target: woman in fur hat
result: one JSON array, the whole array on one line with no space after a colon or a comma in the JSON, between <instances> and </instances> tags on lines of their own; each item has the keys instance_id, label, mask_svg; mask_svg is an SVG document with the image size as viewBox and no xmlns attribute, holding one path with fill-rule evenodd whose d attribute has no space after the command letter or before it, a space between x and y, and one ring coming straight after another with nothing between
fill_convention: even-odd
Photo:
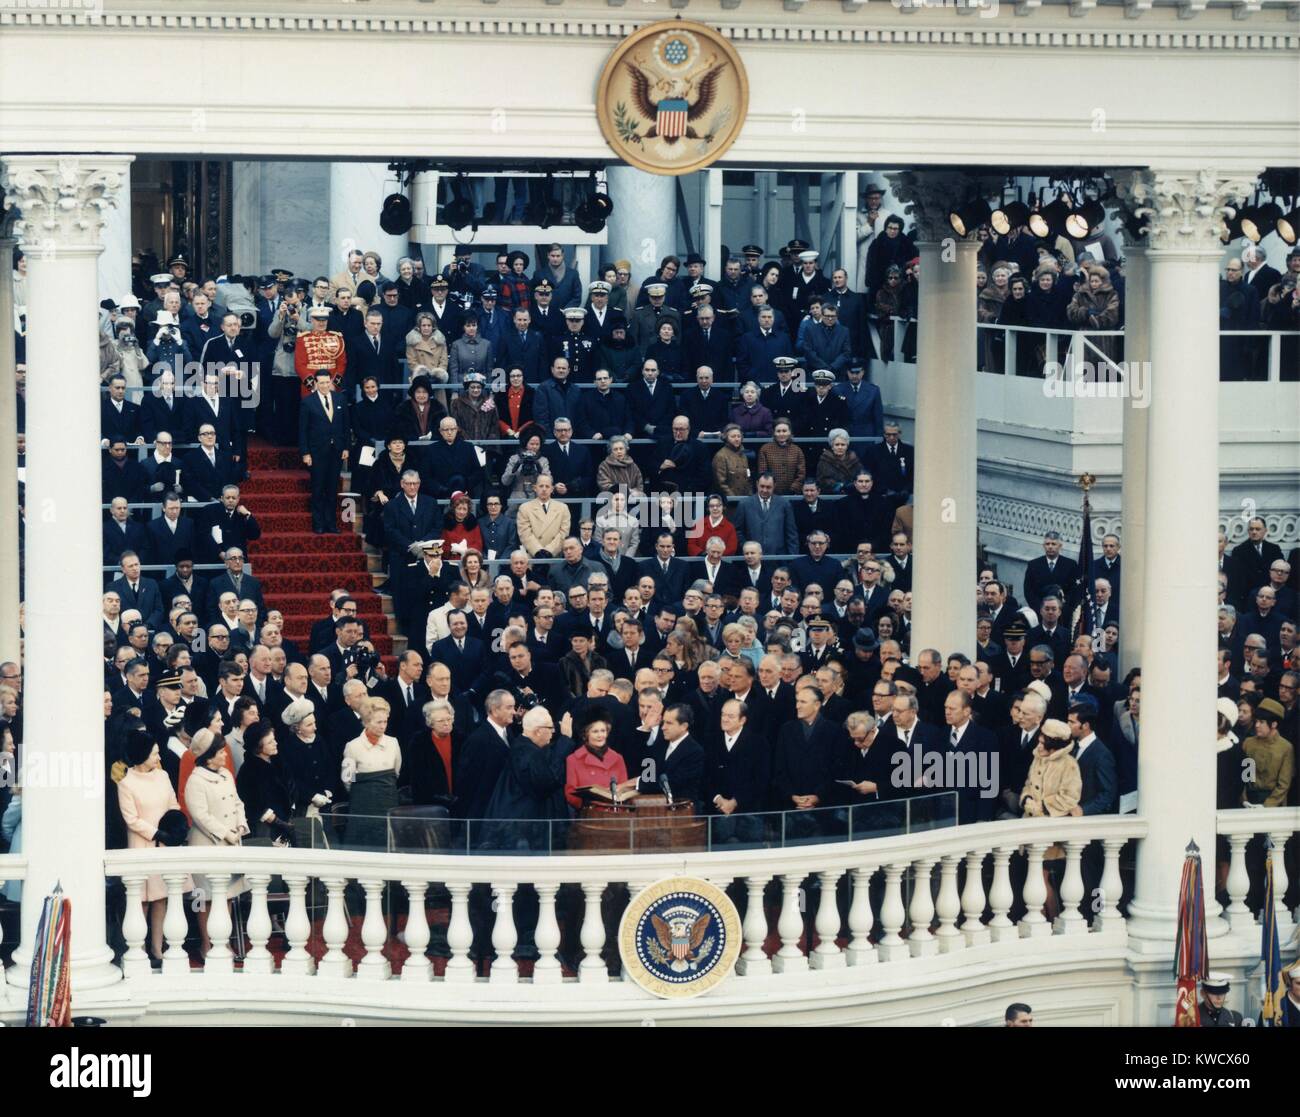
<instances>
[{"instance_id":1,"label":"woman in fur hat","mask_svg":"<svg viewBox=\"0 0 1300 1117\"><path fill-rule=\"evenodd\" d=\"M137 721L125 738L127 770L117 785L118 804L127 830L127 849L152 849L161 841L166 845L167 838L159 833L159 823L168 811L180 810L170 779L162 766L158 746L142 722ZM152 964L160 967L164 944L164 921L166 913L167 886L160 874L153 874L145 879L142 898L149 929L148 950ZM194 883L187 875L184 890L191 891Z\"/></svg>"},{"instance_id":2,"label":"woman in fur hat","mask_svg":"<svg viewBox=\"0 0 1300 1117\"><path fill-rule=\"evenodd\" d=\"M977 300L977 321L982 325L992 325L998 322L1003 304L1010 294L1011 265L1004 261L997 261L989 271L989 281L979 292ZM1002 355L1004 351L1001 331L993 329L979 330L983 360L980 367L985 371L1002 372Z\"/></svg>"},{"instance_id":3,"label":"woman in fur hat","mask_svg":"<svg viewBox=\"0 0 1300 1117\"><path fill-rule=\"evenodd\" d=\"M1025 818L1068 816L1081 799L1082 781L1078 762L1072 754L1070 730L1067 724L1057 719L1048 719L1042 723L1030 768L1020 799ZM1047 892L1044 914L1050 922L1060 909L1055 883L1065 851L1056 843L1044 852L1043 874Z\"/></svg>"},{"instance_id":4,"label":"woman in fur hat","mask_svg":"<svg viewBox=\"0 0 1300 1117\"><path fill-rule=\"evenodd\" d=\"M437 321L431 312L424 311L417 314L414 327L406 336L406 357L410 379L414 380L418 376L426 376L441 383L447 382L448 345L445 337L437 326ZM440 389L438 402L445 412L446 404L445 393Z\"/></svg>"},{"instance_id":5,"label":"woman in fur hat","mask_svg":"<svg viewBox=\"0 0 1300 1117\"><path fill-rule=\"evenodd\" d=\"M228 751L224 738L207 727L197 731L189 745L194 761L194 770L185 786L186 808L192 823L187 844L201 846L238 846L250 831L244 809L228 766ZM211 940L207 932L208 908L203 904L197 913L203 956L211 949ZM231 879L227 892L228 899L236 897L248 887L241 876ZM205 876L195 874L194 885L207 896L212 896L211 882Z\"/></svg>"},{"instance_id":6,"label":"woman in fur hat","mask_svg":"<svg viewBox=\"0 0 1300 1117\"><path fill-rule=\"evenodd\" d=\"M1075 328L1087 330L1109 331L1117 329L1120 315L1119 297L1111 283L1109 271L1099 264L1085 265L1087 277L1086 284L1076 291L1067 309L1067 318ZM1118 338L1108 336L1089 339L1105 356L1113 360L1118 354Z\"/></svg>"}]
</instances>

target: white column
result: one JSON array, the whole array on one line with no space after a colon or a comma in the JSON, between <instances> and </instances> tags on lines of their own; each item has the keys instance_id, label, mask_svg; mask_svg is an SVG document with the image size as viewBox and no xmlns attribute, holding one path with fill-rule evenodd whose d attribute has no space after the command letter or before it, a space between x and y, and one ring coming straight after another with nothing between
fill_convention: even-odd
<instances>
[{"instance_id":1,"label":"white column","mask_svg":"<svg viewBox=\"0 0 1300 1117\"><path fill-rule=\"evenodd\" d=\"M1123 673L1141 664L1143 628L1142 623L1145 580L1145 554L1149 474L1147 466L1149 400L1134 393L1133 387L1148 384L1145 376L1150 360L1149 309L1149 278L1145 245L1128 245L1125 249L1125 361L1130 371L1127 377L1130 393L1123 403L1121 523L1124 578L1120 603L1120 633L1121 669Z\"/></svg>"},{"instance_id":2,"label":"white column","mask_svg":"<svg viewBox=\"0 0 1300 1117\"><path fill-rule=\"evenodd\" d=\"M706 259L706 275L721 276L725 262L722 255L723 229L724 172L720 169L710 169L706 171L704 224L701 253Z\"/></svg>"},{"instance_id":3,"label":"white column","mask_svg":"<svg viewBox=\"0 0 1300 1117\"><path fill-rule=\"evenodd\" d=\"M632 263L633 282L640 284L656 271L662 257L676 251L676 196L673 177L656 175L623 165L612 165L607 168L609 193L614 203L614 210L608 222L607 259L627 259Z\"/></svg>"},{"instance_id":4,"label":"white column","mask_svg":"<svg viewBox=\"0 0 1300 1117\"><path fill-rule=\"evenodd\" d=\"M103 252L99 258L97 268L99 297L119 299L131 292L132 223L130 185L130 169L128 165L124 171L117 204L105 213L107 219L102 232Z\"/></svg>"},{"instance_id":5,"label":"white column","mask_svg":"<svg viewBox=\"0 0 1300 1117\"><path fill-rule=\"evenodd\" d=\"M347 254L353 249L377 252L383 260L382 273L390 278L395 278L398 258L409 254L409 237L393 236L383 232L378 223L384 197L398 191L396 176L382 163L333 162L330 166L330 237L327 273L332 276L345 266Z\"/></svg>"},{"instance_id":6,"label":"white column","mask_svg":"<svg viewBox=\"0 0 1300 1117\"><path fill-rule=\"evenodd\" d=\"M106 211L121 200L121 184L132 157L13 156L3 160L3 182L7 202L23 211L18 235L28 258L28 421L31 431L62 431L62 438L33 438L27 455L26 723L41 728L25 742L23 848L29 864L22 909L22 936L7 978L14 984L27 984L42 899L60 882L76 913L71 950L72 988L86 991L121 980L106 942L104 892L103 641L92 623L102 592L99 549L88 526L100 522L100 498L95 486L75 481L99 475L98 310L97 261Z\"/></svg>"},{"instance_id":7,"label":"white column","mask_svg":"<svg viewBox=\"0 0 1300 1117\"><path fill-rule=\"evenodd\" d=\"M1138 843L1135 891L1127 919L1131 953L1171 957L1176 930L1177 904L1185 847L1193 839L1201 850L1206 878L1207 931L1211 938L1228 930L1213 896L1216 776L1214 752L1216 560L1218 497L1218 424L1217 329L1219 236L1223 206L1253 189L1254 177L1199 170L1184 173L1155 171L1135 176L1130 186L1139 216L1148 219L1149 340L1152 369L1148 423L1148 500L1143 630L1160 633L1162 646L1179 649L1176 656L1151 656L1143 663L1142 746L1139 752L1139 813L1149 821L1148 835Z\"/></svg>"},{"instance_id":8,"label":"white column","mask_svg":"<svg viewBox=\"0 0 1300 1117\"><path fill-rule=\"evenodd\" d=\"M12 276L12 254L17 242L12 232L16 214L6 210L0 217L0 549L0 624L0 661L19 661L20 644L19 615L20 593L17 492L17 443L16 364L13 323L14 310Z\"/></svg>"},{"instance_id":9,"label":"white column","mask_svg":"<svg viewBox=\"0 0 1300 1117\"><path fill-rule=\"evenodd\" d=\"M860 290L861 277L857 273L857 220L859 175L855 170L841 173L840 204L842 208L838 233L840 266L847 271L849 288Z\"/></svg>"}]
</instances>

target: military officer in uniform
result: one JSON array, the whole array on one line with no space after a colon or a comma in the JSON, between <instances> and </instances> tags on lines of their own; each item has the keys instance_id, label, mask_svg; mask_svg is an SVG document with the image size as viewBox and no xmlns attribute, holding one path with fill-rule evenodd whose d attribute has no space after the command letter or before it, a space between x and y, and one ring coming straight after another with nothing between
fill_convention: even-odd
<instances>
[{"instance_id":1,"label":"military officer in uniform","mask_svg":"<svg viewBox=\"0 0 1300 1117\"><path fill-rule=\"evenodd\" d=\"M294 370L302 384L301 395L305 397L316 390L315 377L320 370L329 371L336 392L340 392L346 370L346 342L341 332L328 330L329 309L325 307L313 307L309 313L311 331L297 337L294 353Z\"/></svg>"},{"instance_id":2,"label":"military officer in uniform","mask_svg":"<svg viewBox=\"0 0 1300 1117\"><path fill-rule=\"evenodd\" d=\"M759 283L764 253L762 247L755 244L748 244L742 247L743 261L742 274L754 283Z\"/></svg>"},{"instance_id":3,"label":"military officer in uniform","mask_svg":"<svg viewBox=\"0 0 1300 1117\"><path fill-rule=\"evenodd\" d=\"M558 356L568 359L570 371L569 382L577 384L592 384L599 359L598 341L585 332L587 311L580 307L571 307L563 311L567 332L550 343L550 359L552 363Z\"/></svg>"},{"instance_id":4,"label":"military officer in uniform","mask_svg":"<svg viewBox=\"0 0 1300 1117\"><path fill-rule=\"evenodd\" d=\"M793 416L796 436L800 438L816 438L818 442L802 444L809 476L815 476L818 463L830 432L838 428L847 429L850 421L849 411L844 399L832 392L836 377L832 370L821 368L812 373L814 391L805 393Z\"/></svg>"},{"instance_id":5,"label":"military officer in uniform","mask_svg":"<svg viewBox=\"0 0 1300 1117\"><path fill-rule=\"evenodd\" d=\"M676 330L680 334L682 324L680 311L666 304L667 284L656 281L645 285L648 303L635 309L632 316L629 333L639 354L643 354L658 336L659 325L662 319L666 318L674 323Z\"/></svg>"},{"instance_id":6,"label":"military officer in uniform","mask_svg":"<svg viewBox=\"0 0 1300 1117\"><path fill-rule=\"evenodd\" d=\"M1230 979L1228 975L1216 972L1209 972L1201 983L1202 999L1199 1005L1200 1023L1202 1027L1243 1027L1243 1018L1241 1014L1226 1007L1226 1000L1230 990Z\"/></svg>"}]
</instances>

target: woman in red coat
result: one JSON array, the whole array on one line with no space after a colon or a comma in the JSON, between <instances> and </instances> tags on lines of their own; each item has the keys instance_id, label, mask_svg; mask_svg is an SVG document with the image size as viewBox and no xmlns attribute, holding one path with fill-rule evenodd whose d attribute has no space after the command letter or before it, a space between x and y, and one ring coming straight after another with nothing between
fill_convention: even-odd
<instances>
[{"instance_id":1,"label":"woman in red coat","mask_svg":"<svg viewBox=\"0 0 1300 1117\"><path fill-rule=\"evenodd\" d=\"M725 555L736 555L739 551L738 537L734 527L725 516L725 504L721 496L715 494L708 497L705 515L687 530L687 551L690 556L704 555L707 539L716 535L725 542Z\"/></svg>"},{"instance_id":2,"label":"woman in red coat","mask_svg":"<svg viewBox=\"0 0 1300 1117\"><path fill-rule=\"evenodd\" d=\"M483 540L472 512L471 498L464 491L458 491L452 494L449 503L449 510L445 517L443 534L444 544L443 551L450 561L457 563L466 550L471 549L483 552Z\"/></svg>"},{"instance_id":3,"label":"woman in red coat","mask_svg":"<svg viewBox=\"0 0 1300 1117\"><path fill-rule=\"evenodd\" d=\"M578 731L579 747L566 759L565 796L569 804L576 809L583 805L583 800L577 793L577 788L595 786L607 789L612 779L621 785L627 778L625 762L620 754L609 746L610 722L600 716L596 716Z\"/></svg>"}]
</instances>

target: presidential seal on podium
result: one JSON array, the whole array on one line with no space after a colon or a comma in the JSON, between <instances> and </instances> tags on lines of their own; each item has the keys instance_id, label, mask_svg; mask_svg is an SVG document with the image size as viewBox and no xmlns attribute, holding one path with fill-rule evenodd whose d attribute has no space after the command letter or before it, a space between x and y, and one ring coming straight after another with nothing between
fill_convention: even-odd
<instances>
[{"instance_id":1,"label":"presidential seal on podium","mask_svg":"<svg viewBox=\"0 0 1300 1117\"><path fill-rule=\"evenodd\" d=\"M679 876L651 884L632 899L621 920L619 934L621 960L628 976L644 990L662 998L684 998L699 995L713 988L731 974L742 947L741 921L735 907L724 891L704 880Z\"/></svg>"}]
</instances>

